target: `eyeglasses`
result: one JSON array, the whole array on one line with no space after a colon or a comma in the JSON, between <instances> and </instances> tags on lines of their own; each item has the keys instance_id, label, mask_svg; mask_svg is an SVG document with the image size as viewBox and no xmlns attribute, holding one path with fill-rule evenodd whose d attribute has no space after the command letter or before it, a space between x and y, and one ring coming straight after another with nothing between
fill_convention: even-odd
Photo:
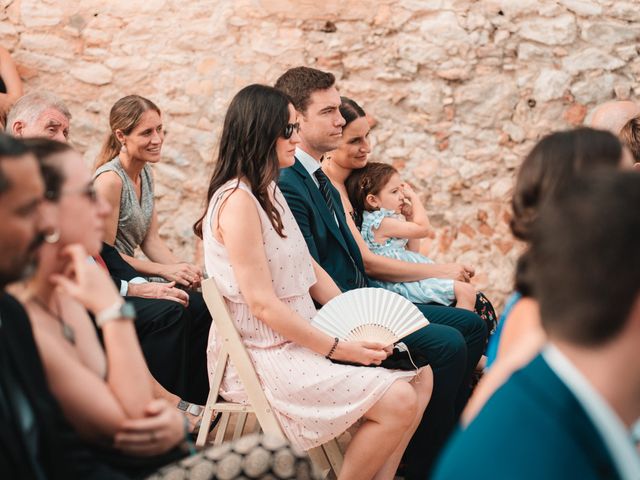
<instances>
[{"instance_id":1,"label":"eyeglasses","mask_svg":"<svg viewBox=\"0 0 640 480\"><path fill-rule=\"evenodd\" d=\"M58 201L61 196L71 194L79 194L89 199L92 203L96 203L98 199L98 194L92 182L84 187L78 189L66 190L61 190L57 192L49 190L50 191L46 191L44 197L48 200L54 202Z\"/></svg>"},{"instance_id":2,"label":"eyeglasses","mask_svg":"<svg viewBox=\"0 0 640 480\"><path fill-rule=\"evenodd\" d=\"M300 129L300 123L296 123L292 124L290 123L286 125L286 126L283 133L283 138L286 139L290 139L293 134L294 129L296 133L299 133Z\"/></svg>"}]
</instances>

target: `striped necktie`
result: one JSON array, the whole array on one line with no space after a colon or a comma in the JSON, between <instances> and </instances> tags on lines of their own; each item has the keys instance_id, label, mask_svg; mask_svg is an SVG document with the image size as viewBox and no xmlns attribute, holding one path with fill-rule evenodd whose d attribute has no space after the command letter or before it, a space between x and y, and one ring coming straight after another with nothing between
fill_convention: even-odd
<instances>
[{"instance_id":1,"label":"striped necktie","mask_svg":"<svg viewBox=\"0 0 640 480\"><path fill-rule=\"evenodd\" d=\"M328 208L337 218L338 214L336 210L331 191L330 181L320 167L313 174L318 182L320 191ZM367 282L363 274L360 270L352 256L349 253L349 257L355 274L355 288L362 288L367 287Z\"/></svg>"}]
</instances>

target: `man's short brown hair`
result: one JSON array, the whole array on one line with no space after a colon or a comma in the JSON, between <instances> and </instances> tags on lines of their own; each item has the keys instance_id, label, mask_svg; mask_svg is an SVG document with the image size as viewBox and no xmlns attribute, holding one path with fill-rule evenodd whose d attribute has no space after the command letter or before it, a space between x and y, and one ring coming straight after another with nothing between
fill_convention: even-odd
<instances>
[{"instance_id":1,"label":"man's short brown hair","mask_svg":"<svg viewBox=\"0 0 640 480\"><path fill-rule=\"evenodd\" d=\"M626 123L619 133L619 137L623 144L629 148L633 156L636 163L640 163L640 116L637 116Z\"/></svg>"},{"instance_id":2,"label":"man's short brown hair","mask_svg":"<svg viewBox=\"0 0 640 480\"><path fill-rule=\"evenodd\" d=\"M311 95L316 91L330 89L335 83L335 77L332 73L325 72L309 67L299 66L288 70L278 78L275 84L275 88L279 89L289 96L295 109L299 112L304 114L309 105Z\"/></svg>"}]
</instances>

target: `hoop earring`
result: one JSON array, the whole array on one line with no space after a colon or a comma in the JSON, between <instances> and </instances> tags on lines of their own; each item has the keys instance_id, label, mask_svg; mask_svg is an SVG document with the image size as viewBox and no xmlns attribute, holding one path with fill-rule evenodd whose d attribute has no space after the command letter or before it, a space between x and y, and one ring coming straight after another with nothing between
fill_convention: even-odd
<instances>
[{"instance_id":1,"label":"hoop earring","mask_svg":"<svg viewBox=\"0 0 640 480\"><path fill-rule=\"evenodd\" d=\"M127 153L126 143L125 145L124 141L121 145L121 147L120 152L123 153Z\"/></svg>"},{"instance_id":2,"label":"hoop earring","mask_svg":"<svg viewBox=\"0 0 640 480\"><path fill-rule=\"evenodd\" d=\"M59 229L56 228L56 229L44 235L44 241L49 244L54 244L58 242L60 238L60 233Z\"/></svg>"}]
</instances>

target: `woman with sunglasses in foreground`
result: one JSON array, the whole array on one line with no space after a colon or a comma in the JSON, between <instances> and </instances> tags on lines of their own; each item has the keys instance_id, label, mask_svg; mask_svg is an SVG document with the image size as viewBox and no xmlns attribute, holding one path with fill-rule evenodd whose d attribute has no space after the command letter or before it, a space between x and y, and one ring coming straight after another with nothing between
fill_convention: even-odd
<instances>
[{"instance_id":1,"label":"woman with sunglasses in foreground","mask_svg":"<svg viewBox=\"0 0 640 480\"><path fill-rule=\"evenodd\" d=\"M136 334L133 322L135 314L123 300L106 271L88 258L100 253L105 219L110 211L109 204L97 196L81 156L68 145L44 139L33 139L25 141L40 163L46 189L44 210L57 226L55 233L47 236L39 252L39 263L35 274L25 285L22 300L28 312L49 385L69 421L83 438L94 446L107 463L127 473L137 475L147 472L185 454L175 448L185 439L185 418L174 406L161 398L160 388L148 371ZM103 349L87 310L93 314L102 335Z\"/></svg>"},{"instance_id":2,"label":"woman with sunglasses in foreground","mask_svg":"<svg viewBox=\"0 0 640 480\"><path fill-rule=\"evenodd\" d=\"M226 115L216 162L207 194L205 212L193 228L203 239L206 271L215 280L258 373L262 386L285 433L293 445L308 450L336 437L349 427L358 426L346 451L340 479L393 479L402 455L421 418L431 393L432 375L429 366L414 372L336 364L333 360L365 365L380 363L388 354L383 345L371 342L338 341L310 325L310 321L316 312L312 298L322 304L341 293L332 279L312 258L294 217L276 183L280 169L293 165L296 144L300 142L295 110L284 93L268 86L251 85L241 90L232 100ZM236 374L227 367L220 394L227 400L242 402L246 397ZM211 376L221 343L212 330L208 354Z\"/></svg>"}]
</instances>

